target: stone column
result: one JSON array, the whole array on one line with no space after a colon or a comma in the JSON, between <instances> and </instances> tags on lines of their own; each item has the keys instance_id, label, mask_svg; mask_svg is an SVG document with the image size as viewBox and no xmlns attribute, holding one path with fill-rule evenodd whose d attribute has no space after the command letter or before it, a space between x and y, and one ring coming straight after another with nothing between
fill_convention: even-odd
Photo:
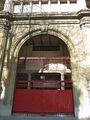
<instances>
[{"instance_id":1,"label":"stone column","mask_svg":"<svg viewBox=\"0 0 90 120\"><path fill-rule=\"evenodd\" d=\"M1 76L3 63L3 57L5 56L3 56L5 44L4 43L4 38L5 40L4 35L4 26L2 25L0 25L0 96L2 91L1 82Z\"/></svg>"},{"instance_id":2,"label":"stone column","mask_svg":"<svg viewBox=\"0 0 90 120\"><path fill-rule=\"evenodd\" d=\"M14 58L12 54L11 57L8 67L9 65L8 70L9 72L8 73L6 85L5 97L3 103L5 104L3 105L7 105L11 107L12 109L13 101L14 93L15 79L16 72L17 62L18 58ZM11 109L8 110L11 112Z\"/></svg>"},{"instance_id":3,"label":"stone column","mask_svg":"<svg viewBox=\"0 0 90 120\"><path fill-rule=\"evenodd\" d=\"M80 64L79 67L80 65L79 73L79 77L78 88L80 92L79 99L79 107L78 116L81 120L82 119L90 118L90 102L89 93L87 88L87 84L86 75L85 76L86 73L84 72L88 71L83 69L85 69L84 66L81 65L81 62Z\"/></svg>"},{"instance_id":4,"label":"stone column","mask_svg":"<svg viewBox=\"0 0 90 120\"><path fill-rule=\"evenodd\" d=\"M1 101L0 99L0 109L1 107L0 111L0 115L5 115L10 114L9 108L7 105L7 107L3 105L5 94L5 89L6 87L5 82L7 79L6 80L8 73L7 72L7 68L6 70L7 66L5 66L9 63L5 64L6 60L8 63L7 59L8 61L8 54L9 50L8 52L9 42L11 41L7 41L10 39L8 39L9 35L8 37L10 29L10 24L8 20L5 20L4 23L3 27L4 27L2 34L3 37L2 38L0 44L1 42L0 46L0 50L1 48L0 53L1 57L0 64L1 62L0 71L0 83L2 83L1 86L2 87L0 97Z\"/></svg>"},{"instance_id":5,"label":"stone column","mask_svg":"<svg viewBox=\"0 0 90 120\"><path fill-rule=\"evenodd\" d=\"M6 46L4 44L4 32L3 25L1 25L0 32L0 74L1 76L1 71L2 67L3 57L4 47L2 46Z\"/></svg>"},{"instance_id":6,"label":"stone column","mask_svg":"<svg viewBox=\"0 0 90 120\"><path fill-rule=\"evenodd\" d=\"M2 21L3 24L1 29L2 29L0 32L0 39L1 37L0 42L0 79L1 81L2 72L4 61L5 55L5 51L7 43L8 36L9 28L9 22L5 20L6 21Z\"/></svg>"},{"instance_id":7,"label":"stone column","mask_svg":"<svg viewBox=\"0 0 90 120\"><path fill-rule=\"evenodd\" d=\"M3 81L3 84L2 84L4 87L4 91L2 86L3 95L2 93L1 96L2 94L1 99L3 100L5 96L5 92L6 82L8 78L8 74L9 70L8 71L9 58L10 48L10 44L11 42L9 38L10 38L9 34L10 36L10 25L8 21L8 25L6 29L5 27L6 32L5 45L4 44L3 58L3 63L1 69L2 70L1 73L1 81Z\"/></svg>"},{"instance_id":8,"label":"stone column","mask_svg":"<svg viewBox=\"0 0 90 120\"><path fill-rule=\"evenodd\" d=\"M81 49L80 54L79 58L80 56L79 65L79 85L78 85L80 93L79 100L79 118L82 118L80 119L85 118L83 119L87 118L90 118L90 98L88 88L88 81L90 81L90 78L87 76L90 76L90 71L89 73L90 69L90 18L88 17L87 17L83 19L82 18L81 23L82 38L83 46L83 50L81 46ZM86 111L87 109L87 113Z\"/></svg>"}]
</instances>

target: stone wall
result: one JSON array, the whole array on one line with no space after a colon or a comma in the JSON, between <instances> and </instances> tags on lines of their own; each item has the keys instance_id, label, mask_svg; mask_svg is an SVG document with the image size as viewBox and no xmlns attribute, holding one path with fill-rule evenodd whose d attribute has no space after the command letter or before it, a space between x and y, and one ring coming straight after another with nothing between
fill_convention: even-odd
<instances>
[{"instance_id":1,"label":"stone wall","mask_svg":"<svg viewBox=\"0 0 90 120\"><path fill-rule=\"evenodd\" d=\"M32 15L24 14L23 15L17 14L13 14L13 15L8 13L0 14L1 18L1 20L4 20L2 25L2 21L0 24L0 50L1 48L0 55L1 59L0 57L1 69L0 67L1 80L4 80L6 89L5 94L3 101L4 102L0 104L4 110L0 112L1 115L1 112L5 114L6 109L9 107L8 111L10 111L6 114L11 114L11 108L13 104L14 90L14 85L15 81L16 71L18 56L20 49L25 42L31 37L35 37L37 35L44 34L48 34L53 35L61 39L65 42L68 47L70 53L71 59L72 74L73 86L74 104L75 112L75 116L81 118L83 118L90 117L90 109L89 111L90 105L90 98L89 94L90 86L89 74L90 64L89 60L90 56L90 50L89 48L90 44L89 35L90 27L90 23L89 19L90 11L88 10L82 10L82 11L72 14L68 13L56 14L43 14L45 15L39 14L30 14ZM6 108L2 106L7 105L6 106ZM5 18L7 19L2 19Z\"/></svg>"}]
</instances>

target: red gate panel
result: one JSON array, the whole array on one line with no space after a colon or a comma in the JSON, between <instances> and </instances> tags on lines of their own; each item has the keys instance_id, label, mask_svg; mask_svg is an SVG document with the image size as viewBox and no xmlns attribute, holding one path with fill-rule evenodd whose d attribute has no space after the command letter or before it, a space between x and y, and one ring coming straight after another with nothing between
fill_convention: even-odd
<instances>
[{"instance_id":1,"label":"red gate panel","mask_svg":"<svg viewBox=\"0 0 90 120\"><path fill-rule=\"evenodd\" d=\"M72 90L61 90L63 91L58 91L57 98L57 106L58 104L57 108L58 110L57 111L61 113L68 113L66 114L71 113L75 112L74 111L73 104L73 99Z\"/></svg>"},{"instance_id":2,"label":"red gate panel","mask_svg":"<svg viewBox=\"0 0 90 120\"><path fill-rule=\"evenodd\" d=\"M43 106L42 104L43 108L43 112L46 113L57 113L57 100L56 102L57 96L57 90L43 90Z\"/></svg>"},{"instance_id":3,"label":"red gate panel","mask_svg":"<svg viewBox=\"0 0 90 120\"><path fill-rule=\"evenodd\" d=\"M73 99L72 90L34 90L16 89L14 101L13 108L13 112L19 112L34 113L73 113Z\"/></svg>"}]
</instances>

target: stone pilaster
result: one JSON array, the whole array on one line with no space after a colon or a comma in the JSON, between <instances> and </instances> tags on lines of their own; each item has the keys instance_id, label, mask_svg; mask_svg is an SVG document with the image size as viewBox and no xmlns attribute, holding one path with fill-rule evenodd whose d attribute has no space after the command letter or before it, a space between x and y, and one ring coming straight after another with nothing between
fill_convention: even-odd
<instances>
[{"instance_id":1,"label":"stone pilaster","mask_svg":"<svg viewBox=\"0 0 90 120\"><path fill-rule=\"evenodd\" d=\"M2 26L3 26L2 33L1 33L2 37L1 37L1 42L0 42L0 81L2 80L2 81L6 81L2 78L3 77L3 73L6 74L6 71L3 71L4 68L4 65L5 63L4 62L6 61L5 55L6 57L7 45L8 45L8 35L9 35L9 29L10 29L10 25L8 20L3 21L3 25ZM6 75L5 77L8 76ZM1 83L1 82L0 82Z\"/></svg>"},{"instance_id":2,"label":"stone pilaster","mask_svg":"<svg viewBox=\"0 0 90 120\"><path fill-rule=\"evenodd\" d=\"M8 24L6 20L5 21L1 20L2 21L0 33L0 76L1 78L2 68L5 55L5 50L7 42L8 34Z\"/></svg>"}]
</instances>

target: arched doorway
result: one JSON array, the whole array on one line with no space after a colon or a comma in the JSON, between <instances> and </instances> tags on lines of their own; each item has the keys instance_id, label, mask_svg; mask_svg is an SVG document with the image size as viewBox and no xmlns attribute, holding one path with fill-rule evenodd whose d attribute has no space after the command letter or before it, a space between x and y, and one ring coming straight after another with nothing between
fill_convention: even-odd
<instances>
[{"instance_id":1,"label":"arched doorway","mask_svg":"<svg viewBox=\"0 0 90 120\"><path fill-rule=\"evenodd\" d=\"M13 113L18 113L16 112L25 113L44 114L60 114L58 113L65 114L73 114L74 112L73 99L72 85L71 74L70 55L66 44L59 38L52 35L46 35L42 34L36 36L24 43L24 44L20 50L18 60L17 70L16 79L15 90L13 106Z\"/></svg>"}]
</instances>

